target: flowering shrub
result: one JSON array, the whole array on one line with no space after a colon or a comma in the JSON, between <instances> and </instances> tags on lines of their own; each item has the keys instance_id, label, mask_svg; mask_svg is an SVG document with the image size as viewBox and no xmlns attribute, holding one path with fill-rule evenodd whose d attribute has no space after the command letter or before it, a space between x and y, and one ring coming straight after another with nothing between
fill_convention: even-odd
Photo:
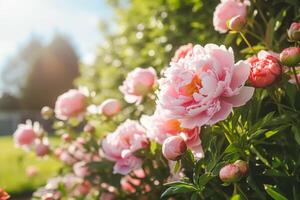
<instances>
[{"instance_id":1,"label":"flowering shrub","mask_svg":"<svg viewBox=\"0 0 300 200\"><path fill-rule=\"evenodd\" d=\"M153 68L137 68L129 72L123 83L119 88L125 101L133 106L121 105L121 99L108 99L99 104L94 104L95 92L87 87L69 91L57 98L54 111L47 107L42 109L42 116L46 119L56 118L53 125L56 133L62 139L58 147L48 144L47 135L37 123L21 125L14 134L16 145L35 151L38 156L54 156L63 162L64 166L56 177L50 179L46 185L34 193L34 199L155 199L172 197L178 199L300 199L300 163L299 159L300 147L300 110L299 49L298 26L294 20L299 19L288 10L299 9L299 2L290 3L266 1L269 5L262 1L222 0L211 17L216 30L223 34L227 33L233 47L211 44L202 45L190 43L179 48L168 65L160 73ZM103 127L108 127L108 131L103 133ZM273 12L279 7L281 12ZM111 128L115 122L119 126Z\"/></svg>"}]
</instances>

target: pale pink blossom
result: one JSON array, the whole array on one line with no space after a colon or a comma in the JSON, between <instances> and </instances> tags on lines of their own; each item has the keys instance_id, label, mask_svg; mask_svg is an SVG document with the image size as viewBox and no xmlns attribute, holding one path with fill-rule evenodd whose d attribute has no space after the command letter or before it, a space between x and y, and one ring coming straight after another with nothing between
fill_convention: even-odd
<instances>
[{"instance_id":1,"label":"pale pink blossom","mask_svg":"<svg viewBox=\"0 0 300 200\"><path fill-rule=\"evenodd\" d=\"M221 33L224 33L228 31L227 22L228 21L232 18L237 16L241 16L242 18L246 18L247 12L247 6L249 5L249 1L247 0L243 1L243 2L239 0L221 0L220 4L217 6L214 12L213 19L213 23L215 30Z\"/></svg>"},{"instance_id":2,"label":"pale pink blossom","mask_svg":"<svg viewBox=\"0 0 300 200\"><path fill-rule=\"evenodd\" d=\"M77 177L83 178L89 175L89 173L90 173L86 162L82 161L78 162L73 165L73 169L74 173Z\"/></svg>"},{"instance_id":3,"label":"pale pink blossom","mask_svg":"<svg viewBox=\"0 0 300 200\"><path fill-rule=\"evenodd\" d=\"M142 124L147 130L147 137L161 144L163 144L164 140L171 136L177 136L179 135L184 139L187 146L193 153L196 158L199 159L203 157L203 152L199 135L200 133L200 128L197 127L192 129L182 128L180 122L176 119L172 119L165 117L159 109L158 108L152 116L143 115L140 120Z\"/></svg>"},{"instance_id":4,"label":"pale pink blossom","mask_svg":"<svg viewBox=\"0 0 300 200\"><path fill-rule=\"evenodd\" d=\"M178 62L180 59L190 55L190 52L191 54L193 48L193 44L189 43L188 44L180 46L176 51L174 57L172 59L173 62Z\"/></svg>"},{"instance_id":5,"label":"pale pink blossom","mask_svg":"<svg viewBox=\"0 0 300 200\"><path fill-rule=\"evenodd\" d=\"M19 124L17 129L14 133L13 135L16 146L20 146L28 148L29 146L33 144L36 138L41 135L43 131L38 122L34 122L33 124L30 120L27 120L25 124Z\"/></svg>"},{"instance_id":6,"label":"pale pink blossom","mask_svg":"<svg viewBox=\"0 0 300 200\"><path fill-rule=\"evenodd\" d=\"M84 93L80 91L75 89L72 89L59 96L55 104L55 114L58 119L62 120L66 120L73 117L81 117L81 116L85 111L86 110L87 98Z\"/></svg>"},{"instance_id":7,"label":"pale pink blossom","mask_svg":"<svg viewBox=\"0 0 300 200\"><path fill-rule=\"evenodd\" d=\"M246 62L240 61L235 64L233 52L231 48L227 49L223 46L218 46L213 44L209 44L205 46L196 45L193 49L192 56L182 59L178 62L171 62L171 66L164 72L164 77L159 80L158 105L166 117L172 119L178 119L182 128L186 128L191 129L205 125L212 125L222 120L226 119L234 107L238 107L244 105L252 96L254 91L254 87L248 87L244 85L248 78L250 73L250 66Z\"/></svg>"},{"instance_id":8,"label":"pale pink blossom","mask_svg":"<svg viewBox=\"0 0 300 200\"><path fill-rule=\"evenodd\" d=\"M149 142L146 136L145 130L138 122L131 120L127 120L122 124L112 133L108 134L106 138L102 141L102 147L105 155L108 159L116 162L114 168L114 173L127 174L132 170L140 168L142 161L141 159L134 156L133 153L140 149L144 148L148 146Z\"/></svg>"},{"instance_id":9,"label":"pale pink blossom","mask_svg":"<svg viewBox=\"0 0 300 200\"><path fill-rule=\"evenodd\" d=\"M126 79L123 83L123 85L119 87L120 91L124 94L124 99L129 103L135 103L139 104L147 93L151 91L151 90L154 86L157 78L156 71L151 67L145 69L141 68L137 68L132 71L127 75Z\"/></svg>"},{"instance_id":10,"label":"pale pink blossom","mask_svg":"<svg viewBox=\"0 0 300 200\"><path fill-rule=\"evenodd\" d=\"M120 102L116 99L109 99L105 100L105 101L101 103L100 108L100 112L106 116L108 116L109 117L114 115L120 112L121 110L121 106Z\"/></svg>"}]
</instances>

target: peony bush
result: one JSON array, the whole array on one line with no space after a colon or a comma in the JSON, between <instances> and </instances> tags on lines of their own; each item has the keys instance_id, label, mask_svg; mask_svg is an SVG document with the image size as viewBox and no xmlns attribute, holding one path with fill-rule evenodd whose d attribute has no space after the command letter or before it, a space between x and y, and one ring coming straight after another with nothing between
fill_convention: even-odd
<instances>
[{"instance_id":1,"label":"peony bush","mask_svg":"<svg viewBox=\"0 0 300 200\"><path fill-rule=\"evenodd\" d=\"M31 150L41 157L53 156L64 164L57 176L49 179L47 184L34 193L34 199L52 200L61 199L98 199L102 200L123 199L253 199L300 199L300 79L299 16L286 12L294 6L295 11L299 11L299 4L297 0L289 5L278 0L277 4L283 6L279 14L270 9L260 1L234 0L220 0L211 18L215 30L222 34L227 34L227 42L231 40L231 45L189 43L178 48L167 66L160 71L150 67L133 69L118 88L122 94L124 101L111 97L98 104L94 103L96 92L86 87L70 90L58 97L55 108L44 107L41 112L44 119L52 119L55 133L61 137L61 143L57 146L48 143L47 134L37 122L28 122L19 126L14 135L16 145L27 150ZM118 124L116 128L103 133L103 127L111 127L110 124ZM278 5L270 1L273 7ZM133 118L132 112L136 113Z\"/></svg>"}]
</instances>

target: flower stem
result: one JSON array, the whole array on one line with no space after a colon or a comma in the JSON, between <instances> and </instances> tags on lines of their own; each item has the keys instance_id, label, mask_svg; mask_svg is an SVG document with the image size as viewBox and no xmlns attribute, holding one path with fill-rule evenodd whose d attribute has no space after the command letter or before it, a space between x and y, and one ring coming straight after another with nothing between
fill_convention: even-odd
<instances>
[{"instance_id":1,"label":"flower stem","mask_svg":"<svg viewBox=\"0 0 300 200\"><path fill-rule=\"evenodd\" d=\"M292 68L295 78L297 85L297 89L300 90L300 85L297 75L297 73L294 65Z\"/></svg>"},{"instance_id":2,"label":"flower stem","mask_svg":"<svg viewBox=\"0 0 300 200\"><path fill-rule=\"evenodd\" d=\"M245 36L242 32L241 32L238 33L240 34L242 38L251 50L252 50L253 54L255 54L255 52L252 46Z\"/></svg>"}]
</instances>

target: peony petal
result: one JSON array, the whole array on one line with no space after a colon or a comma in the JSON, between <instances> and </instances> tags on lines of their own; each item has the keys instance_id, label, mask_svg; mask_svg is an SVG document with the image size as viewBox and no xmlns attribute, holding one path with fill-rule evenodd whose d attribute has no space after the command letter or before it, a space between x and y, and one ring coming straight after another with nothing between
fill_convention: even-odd
<instances>
[{"instance_id":1,"label":"peony petal","mask_svg":"<svg viewBox=\"0 0 300 200\"><path fill-rule=\"evenodd\" d=\"M209 120L208 124L211 125L212 125L227 118L230 113L231 113L232 109L232 104L228 103L224 101L221 101L220 104L221 108L218 112L214 114L212 118Z\"/></svg>"},{"instance_id":2,"label":"peony petal","mask_svg":"<svg viewBox=\"0 0 300 200\"><path fill-rule=\"evenodd\" d=\"M229 97L227 97L223 98L223 100L233 105L233 107L238 107L244 105L250 100L253 95L255 88L246 86L244 86L239 92L239 94L235 96Z\"/></svg>"},{"instance_id":3,"label":"peony petal","mask_svg":"<svg viewBox=\"0 0 300 200\"><path fill-rule=\"evenodd\" d=\"M235 89L240 87L243 86L248 79L250 74L250 66L246 62L240 61L235 65L235 66L231 81L230 86L234 92Z\"/></svg>"}]
</instances>

